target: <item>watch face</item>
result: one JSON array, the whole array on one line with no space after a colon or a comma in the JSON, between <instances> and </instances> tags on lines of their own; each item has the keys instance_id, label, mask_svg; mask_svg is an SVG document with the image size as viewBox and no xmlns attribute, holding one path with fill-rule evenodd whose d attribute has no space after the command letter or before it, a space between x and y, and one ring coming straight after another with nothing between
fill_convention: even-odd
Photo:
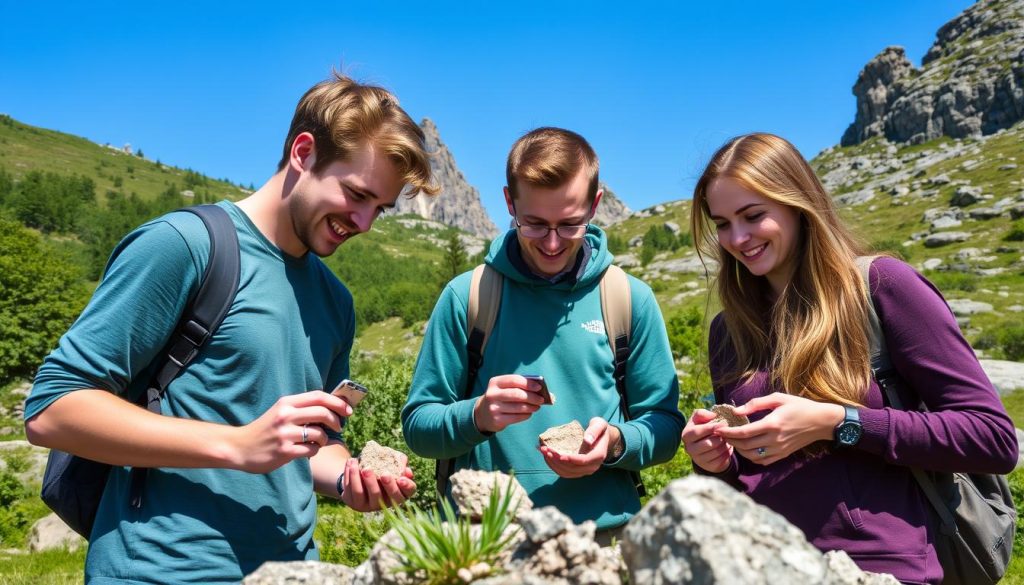
<instances>
[{"instance_id":1,"label":"watch face","mask_svg":"<svg viewBox=\"0 0 1024 585\"><path fill-rule=\"evenodd\" d=\"M861 425L855 422L847 421L840 426L837 431L837 439L840 444L848 446L855 445L859 440L862 432Z\"/></svg>"}]
</instances>

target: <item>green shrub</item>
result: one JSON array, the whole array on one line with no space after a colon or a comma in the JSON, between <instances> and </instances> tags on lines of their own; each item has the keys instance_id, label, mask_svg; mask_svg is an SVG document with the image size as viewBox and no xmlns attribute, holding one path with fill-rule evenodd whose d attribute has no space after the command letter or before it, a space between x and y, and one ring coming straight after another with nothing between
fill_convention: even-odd
<instances>
[{"instance_id":1,"label":"green shrub","mask_svg":"<svg viewBox=\"0 0 1024 585\"><path fill-rule=\"evenodd\" d=\"M887 253L906 262L907 258L904 248L900 240L890 238L888 239L880 239L872 243L871 248L873 250L877 253Z\"/></svg>"},{"instance_id":2,"label":"green shrub","mask_svg":"<svg viewBox=\"0 0 1024 585\"><path fill-rule=\"evenodd\" d=\"M997 334L999 345L1006 359L1013 361L1019 361L1024 360L1024 324L1021 323L1005 324Z\"/></svg>"},{"instance_id":3,"label":"green shrub","mask_svg":"<svg viewBox=\"0 0 1024 585\"><path fill-rule=\"evenodd\" d=\"M362 513L351 509L336 500L321 497L318 506L318 518L315 537L319 547L321 560L325 562L338 563L354 567L365 561L376 542L386 531L387 525L382 513Z\"/></svg>"},{"instance_id":4,"label":"green shrub","mask_svg":"<svg viewBox=\"0 0 1024 585\"><path fill-rule=\"evenodd\" d=\"M1003 239L1006 241L1016 241L1014 242L1024 241L1024 222L1017 221L1013 223Z\"/></svg>"},{"instance_id":5,"label":"green shrub","mask_svg":"<svg viewBox=\"0 0 1024 585\"><path fill-rule=\"evenodd\" d=\"M490 567L487 574L495 571L498 557L508 546L515 534L512 530L505 532L511 523L513 511L519 507L515 492L510 485L501 490L496 482L482 515L478 534L474 537L471 520L466 516L457 517L448 499L442 500L442 511L426 512L414 503L395 509L385 509L384 514L401 540L401 545L389 546L401 560L400 571L414 577L417 582L440 585L466 582L458 573L482 563ZM474 578L488 576L475 574Z\"/></svg>"},{"instance_id":6,"label":"green shrub","mask_svg":"<svg viewBox=\"0 0 1024 585\"><path fill-rule=\"evenodd\" d=\"M977 278L975 275L958 272L931 272L927 275L929 280L944 292L955 290L967 292L974 292L977 288Z\"/></svg>"},{"instance_id":7,"label":"green shrub","mask_svg":"<svg viewBox=\"0 0 1024 585\"><path fill-rule=\"evenodd\" d=\"M82 280L79 268L70 260L44 241L38 234L14 222L0 218L0 289L0 387L15 378L30 376L84 307L89 294Z\"/></svg>"}]
</instances>

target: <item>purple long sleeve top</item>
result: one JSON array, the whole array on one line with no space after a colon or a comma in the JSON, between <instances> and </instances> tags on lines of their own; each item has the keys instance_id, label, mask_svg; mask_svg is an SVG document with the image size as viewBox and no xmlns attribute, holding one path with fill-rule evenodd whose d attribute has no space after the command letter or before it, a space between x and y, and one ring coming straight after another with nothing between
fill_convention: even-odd
<instances>
[{"instance_id":1,"label":"purple long sleeve top","mask_svg":"<svg viewBox=\"0 0 1024 585\"><path fill-rule=\"evenodd\" d=\"M1009 473L1017 463L1018 447L1013 423L937 288L905 263L885 256L874 261L870 271L871 294L887 341L892 364L905 381L911 395L902 397L905 404L923 403L929 411L900 411L883 406L883 393L873 380L868 390L865 406L859 409L864 434L856 446L849 449L832 449L822 456L810 458L798 453L768 466L757 465L735 454L727 471L717 475L797 525L820 550L845 550L863 570L890 574L907 583L940 583L943 576L929 532L929 505L910 472L910 466L939 471ZM783 390L772 386L768 370L759 370L749 382L715 383L716 402L742 405L750 399ZM735 358L720 314L712 322L710 334L710 367L713 380L723 380ZM750 417L753 421L768 413L762 412Z\"/></svg>"}]
</instances>

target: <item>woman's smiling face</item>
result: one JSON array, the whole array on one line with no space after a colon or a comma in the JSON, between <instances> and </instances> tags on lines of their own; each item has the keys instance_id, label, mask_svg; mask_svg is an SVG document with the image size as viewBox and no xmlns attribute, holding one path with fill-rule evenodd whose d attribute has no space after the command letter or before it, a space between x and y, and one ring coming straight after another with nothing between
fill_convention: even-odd
<instances>
[{"instance_id":1,"label":"woman's smiling face","mask_svg":"<svg viewBox=\"0 0 1024 585\"><path fill-rule=\"evenodd\" d=\"M709 215L716 226L718 241L722 248L738 260L754 275L766 277L777 296L782 292L791 279L796 267L796 251L800 236L801 225L799 212L791 207L775 201L747 188L729 177L720 177L711 183L706 196Z\"/></svg>"}]
</instances>

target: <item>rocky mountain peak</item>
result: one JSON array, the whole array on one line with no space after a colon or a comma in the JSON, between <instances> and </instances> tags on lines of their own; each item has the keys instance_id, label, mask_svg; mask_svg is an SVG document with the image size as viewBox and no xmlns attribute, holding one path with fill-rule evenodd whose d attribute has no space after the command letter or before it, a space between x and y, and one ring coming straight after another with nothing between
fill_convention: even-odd
<instances>
[{"instance_id":1,"label":"rocky mountain peak","mask_svg":"<svg viewBox=\"0 0 1024 585\"><path fill-rule=\"evenodd\" d=\"M420 124L426 137L427 150L432 153L430 163L436 181L441 187L441 192L437 196L431 197L421 193L411 198L401 197L396 204L395 214L413 214L459 228L483 238L492 238L498 234L498 230L483 208L478 190L467 182L463 174L457 166L453 155L441 140L436 124L428 118L424 118Z\"/></svg>"},{"instance_id":2,"label":"rocky mountain peak","mask_svg":"<svg viewBox=\"0 0 1024 585\"><path fill-rule=\"evenodd\" d=\"M615 194L604 182L599 182L599 188L604 190L604 194L592 222L602 227L610 226L631 216L632 212Z\"/></svg>"},{"instance_id":3,"label":"rocky mountain peak","mask_svg":"<svg viewBox=\"0 0 1024 585\"><path fill-rule=\"evenodd\" d=\"M942 136L961 138L988 135L1010 126L1024 118L1024 0L981 0L938 30L935 42L923 60L921 68L915 68L907 59L902 47L888 47L865 66L852 90L858 102L855 119L843 135L841 145L846 146L858 144L872 137L881 136L893 142L918 144Z\"/></svg>"}]
</instances>

